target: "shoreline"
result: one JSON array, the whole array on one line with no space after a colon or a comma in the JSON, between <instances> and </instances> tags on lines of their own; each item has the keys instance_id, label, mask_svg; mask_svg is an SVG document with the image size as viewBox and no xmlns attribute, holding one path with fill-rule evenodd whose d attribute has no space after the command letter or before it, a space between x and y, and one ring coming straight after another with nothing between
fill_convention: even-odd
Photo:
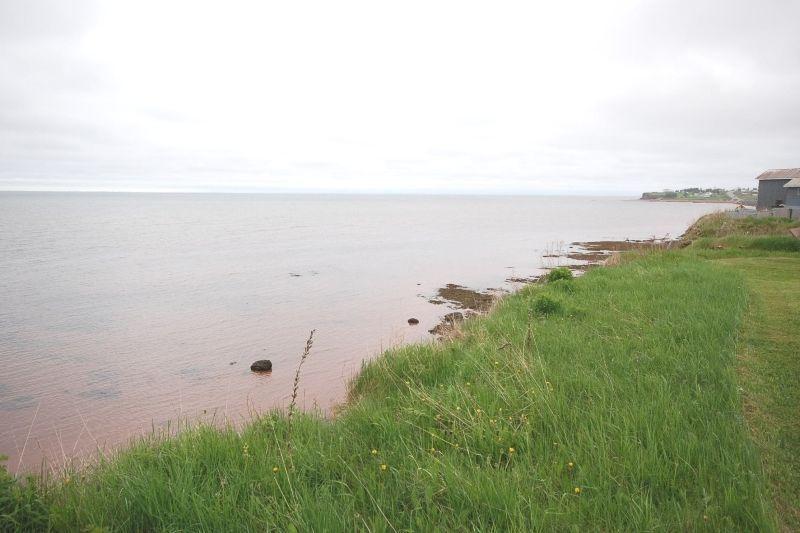
<instances>
[{"instance_id":1,"label":"shoreline","mask_svg":"<svg viewBox=\"0 0 800 533\"><path fill-rule=\"evenodd\" d=\"M736 206L741 205L745 205L745 207L755 207L755 205L751 205L749 206L733 200L713 200L691 199L654 199L640 198L637 200L641 201L659 203L688 203L711 204L728 204Z\"/></svg>"},{"instance_id":2,"label":"shoreline","mask_svg":"<svg viewBox=\"0 0 800 533\"><path fill-rule=\"evenodd\" d=\"M502 289L494 289L478 290L452 283L438 289L436 296L429 298L427 302L437 305L447 305L451 311L443 315L438 324L428 331L438 340L443 340L456 333L461 323L474 317L486 316L500 299L522 290L528 285L540 282L551 271L558 268L567 268L575 275L582 275L590 269L603 266L614 260L614 256L622 252L665 249L681 245L681 236L676 239L661 239L655 238L636 240L577 241L570 243L565 250L543 256L543 259L555 260L557 264L550 266L542 265L543 274L524 278L516 277L506 278L507 283L522 284L519 288L509 291ZM357 379L357 375L350 379Z\"/></svg>"},{"instance_id":3,"label":"shoreline","mask_svg":"<svg viewBox=\"0 0 800 533\"><path fill-rule=\"evenodd\" d=\"M772 530L777 522L793 523L791 515L777 515L770 499L787 503L785 470L798 467L749 427L771 421L759 418L766 400L747 395L760 408L742 411L742 390L751 391L750 374L738 374L739 328L749 326L745 316L761 316L748 297L765 274L782 283L779 294L800 292L797 280L786 277L800 266L800 248L775 220L761 222L766 236L721 235L714 216L689 228L694 242L599 241L583 243L588 254L615 247L613 268L592 269L586 276L551 275L499 300L481 319L465 321L458 333L446 342L414 343L390 349L365 364L349 384L347 400L332 418L315 411L255 413L242 427L195 424L173 434L155 434L136 440L90 468L30 479L27 491L1 479L21 495L19 516L40 528L57 530L96 527L112 530L221 529L236 523L245 530L464 529L530 530L593 529L705 529ZM787 432L799 417L791 400L784 403ZM797 367L791 342L780 345L786 360ZM746 338L758 343L763 327L747 327ZM786 398L784 384L769 389L776 398ZM799 299L781 299L782 304L797 309ZM753 440L767 462L765 475ZM671 253L635 253L664 248Z\"/></svg>"},{"instance_id":4,"label":"shoreline","mask_svg":"<svg viewBox=\"0 0 800 533\"><path fill-rule=\"evenodd\" d=\"M509 289L493 289L477 290L451 283L439 288L436 295L425 299L430 303L446 305L449 309L428 332L430 336L399 345L401 347L446 339L461 327L462 323L475 317L484 317L490 314L495 303L509 295L516 294L527 286L538 282L553 268L566 267L576 275L580 275L591 269L602 265L620 251L634 250L653 247L654 243L662 243L665 239L644 239L638 240L604 241L577 241L566 245L556 253L550 253L542 256L544 274L522 278L516 277L507 278L505 282L515 284ZM66 467L72 468L75 463L84 463L89 469L96 461L96 451L101 449L103 454L115 455L126 450L131 444L149 436L147 429L120 434L113 438L103 439L96 449L82 451L64 461L60 461L55 449L30 463L28 459L20 473L31 472L43 466L60 470ZM147 428L154 423L160 427L174 427L200 425L206 423L206 409L198 410L192 414L181 415L187 418L169 418L141 426ZM332 417L337 416L348 403L350 383L358 379L360 370L347 377L343 395L324 409ZM271 404L258 412L269 412L283 407ZM364 358L365 363L384 356L390 348L371 358ZM209 409L209 413L218 411Z\"/></svg>"}]
</instances>

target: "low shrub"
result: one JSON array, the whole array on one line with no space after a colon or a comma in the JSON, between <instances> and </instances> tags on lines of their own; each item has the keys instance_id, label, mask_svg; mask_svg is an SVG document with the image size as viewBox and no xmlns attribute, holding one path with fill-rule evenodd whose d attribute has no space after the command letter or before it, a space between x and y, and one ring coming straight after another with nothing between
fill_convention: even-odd
<instances>
[{"instance_id":1,"label":"low shrub","mask_svg":"<svg viewBox=\"0 0 800 533\"><path fill-rule=\"evenodd\" d=\"M547 274L546 278L548 282L553 282L559 280L568 280L573 278L573 274L568 268L564 267L559 267L552 270Z\"/></svg>"},{"instance_id":2,"label":"low shrub","mask_svg":"<svg viewBox=\"0 0 800 533\"><path fill-rule=\"evenodd\" d=\"M533 310L536 314L543 315L550 315L560 313L564 311L564 307L562 302L551 296L546 294L538 295L533 303Z\"/></svg>"},{"instance_id":3,"label":"low shrub","mask_svg":"<svg viewBox=\"0 0 800 533\"><path fill-rule=\"evenodd\" d=\"M564 293L571 294L575 292L575 284L571 283L571 280L565 279L560 279L550 284L552 288Z\"/></svg>"}]
</instances>

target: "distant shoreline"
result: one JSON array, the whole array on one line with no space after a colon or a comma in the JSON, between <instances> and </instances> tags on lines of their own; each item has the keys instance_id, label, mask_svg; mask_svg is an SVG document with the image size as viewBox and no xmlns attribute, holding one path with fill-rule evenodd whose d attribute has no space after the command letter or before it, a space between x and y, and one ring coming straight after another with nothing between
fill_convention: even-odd
<instances>
[{"instance_id":1,"label":"distant shoreline","mask_svg":"<svg viewBox=\"0 0 800 533\"><path fill-rule=\"evenodd\" d=\"M643 201L657 203L707 203L720 204L743 205L747 205L740 202L732 200L713 200L691 199L653 199L639 198L640 201Z\"/></svg>"}]
</instances>

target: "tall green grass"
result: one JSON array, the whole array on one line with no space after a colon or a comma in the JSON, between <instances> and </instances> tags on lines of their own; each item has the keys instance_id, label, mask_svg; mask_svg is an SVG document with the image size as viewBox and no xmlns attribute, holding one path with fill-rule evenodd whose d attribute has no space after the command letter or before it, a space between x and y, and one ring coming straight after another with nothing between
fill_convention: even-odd
<instances>
[{"instance_id":1,"label":"tall green grass","mask_svg":"<svg viewBox=\"0 0 800 533\"><path fill-rule=\"evenodd\" d=\"M792 236L788 236L773 235L771 236L731 236L720 238L712 238L706 237L698 239L692 243L692 247L703 249L728 249L749 250L773 252L800 252L800 240Z\"/></svg>"},{"instance_id":2,"label":"tall green grass","mask_svg":"<svg viewBox=\"0 0 800 533\"><path fill-rule=\"evenodd\" d=\"M752 236L787 235L790 228L800 226L800 221L779 217L764 217L760 218L754 217L732 218L722 211L703 216L699 219L684 233L684 240L693 240L704 237L711 238L718 238L732 236Z\"/></svg>"},{"instance_id":3,"label":"tall green grass","mask_svg":"<svg viewBox=\"0 0 800 533\"><path fill-rule=\"evenodd\" d=\"M747 295L741 276L700 259L672 252L638 257L615 268L593 270L581 278L531 286L503 300L489 317L467 321L462 335L454 341L409 346L388 352L365 366L352 386L349 404L333 421L311 414L294 415L290 436L286 416L270 412L242 429L197 427L172 438L142 441L87 472L52 482L39 492L53 530L353 531L449 530L502 531L603 530L774 530L775 524L764 496L763 475L743 424L734 366L734 342Z\"/></svg>"}]
</instances>

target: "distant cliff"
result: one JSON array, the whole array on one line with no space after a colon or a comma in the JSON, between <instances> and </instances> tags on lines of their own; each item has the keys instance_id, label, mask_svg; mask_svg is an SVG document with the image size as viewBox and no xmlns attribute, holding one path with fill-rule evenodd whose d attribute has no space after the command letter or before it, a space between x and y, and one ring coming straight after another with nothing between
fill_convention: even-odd
<instances>
[{"instance_id":1,"label":"distant cliff","mask_svg":"<svg viewBox=\"0 0 800 533\"><path fill-rule=\"evenodd\" d=\"M729 202L740 203L746 205L756 205L757 189L740 188L732 189L711 188L707 189L701 188L688 188L679 190L666 190L658 192L644 192L641 197L642 200L657 201L675 201L698 202Z\"/></svg>"}]
</instances>

